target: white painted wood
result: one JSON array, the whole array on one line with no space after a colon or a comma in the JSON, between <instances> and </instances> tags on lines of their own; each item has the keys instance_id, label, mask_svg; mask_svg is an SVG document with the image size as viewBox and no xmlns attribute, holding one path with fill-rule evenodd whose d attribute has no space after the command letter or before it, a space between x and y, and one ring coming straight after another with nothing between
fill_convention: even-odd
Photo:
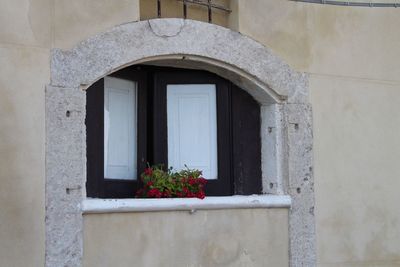
<instances>
[{"instance_id":1,"label":"white painted wood","mask_svg":"<svg viewBox=\"0 0 400 267\"><path fill-rule=\"evenodd\" d=\"M227 209L241 209L264 208L291 208L291 197L287 195L252 195L250 196L239 196L217 197L207 197L202 200L194 198L182 198L160 199L87 199L83 201L82 206L83 213L87 214L94 213L112 213L135 212L158 211L187 211L204 210Z\"/></svg>"},{"instance_id":2,"label":"white painted wood","mask_svg":"<svg viewBox=\"0 0 400 267\"><path fill-rule=\"evenodd\" d=\"M137 132L136 128L137 98L137 84L132 81L111 77L105 77L104 100L104 174L106 178L112 179L137 180L137 149L136 138Z\"/></svg>"},{"instance_id":3,"label":"white painted wood","mask_svg":"<svg viewBox=\"0 0 400 267\"><path fill-rule=\"evenodd\" d=\"M167 85L167 113L168 135L168 165L174 168L174 170L182 170L186 164L189 168L202 170L204 178L209 179L217 179L218 170L217 165L217 124L216 101L216 86L213 84L196 84L172 85Z\"/></svg>"}]
</instances>

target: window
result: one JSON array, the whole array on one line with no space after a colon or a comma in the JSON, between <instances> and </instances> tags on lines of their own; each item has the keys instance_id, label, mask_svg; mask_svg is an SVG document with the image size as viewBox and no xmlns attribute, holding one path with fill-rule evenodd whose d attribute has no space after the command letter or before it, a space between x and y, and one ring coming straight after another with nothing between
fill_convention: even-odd
<instances>
[{"instance_id":1,"label":"window","mask_svg":"<svg viewBox=\"0 0 400 267\"><path fill-rule=\"evenodd\" d=\"M132 81L107 76L104 80L104 176L110 179L126 179L137 180L137 163L136 165L137 151L136 147L137 121L136 114L137 110L136 106L137 90L137 83Z\"/></svg>"},{"instance_id":2,"label":"window","mask_svg":"<svg viewBox=\"0 0 400 267\"><path fill-rule=\"evenodd\" d=\"M186 166L202 170L204 177L208 179L205 195L214 196L224 196L238 194L246 195L261 193L261 167L260 106L248 93L216 75L203 71L143 66L134 66L122 70L100 80L91 86L87 92L87 113L86 117L87 135L87 195L91 197L112 198L122 198L133 197L137 189L141 186L139 177L148 163L161 164L179 170Z\"/></svg>"}]
</instances>

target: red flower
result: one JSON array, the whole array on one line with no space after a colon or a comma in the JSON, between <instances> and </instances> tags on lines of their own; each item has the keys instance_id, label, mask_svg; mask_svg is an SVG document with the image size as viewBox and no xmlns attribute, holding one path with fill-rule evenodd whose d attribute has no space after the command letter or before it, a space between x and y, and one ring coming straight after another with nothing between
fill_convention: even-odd
<instances>
[{"instance_id":1,"label":"red flower","mask_svg":"<svg viewBox=\"0 0 400 267\"><path fill-rule=\"evenodd\" d=\"M162 194L158 189L152 189L148 191L147 195L148 197L152 197L161 198Z\"/></svg>"},{"instance_id":2,"label":"red flower","mask_svg":"<svg viewBox=\"0 0 400 267\"><path fill-rule=\"evenodd\" d=\"M180 172L175 173L170 171L168 168L168 172L157 166L150 167L145 169L141 176L143 183L143 188L135 193L137 197L159 198L163 197L167 198L174 197L185 197L189 198L196 197L203 199L205 195L203 188L208 181L200 175L198 170L190 170L190 169Z\"/></svg>"},{"instance_id":3,"label":"red flower","mask_svg":"<svg viewBox=\"0 0 400 267\"><path fill-rule=\"evenodd\" d=\"M171 197L171 192L168 190L167 190L163 193L163 197Z\"/></svg>"},{"instance_id":4,"label":"red flower","mask_svg":"<svg viewBox=\"0 0 400 267\"><path fill-rule=\"evenodd\" d=\"M205 197L205 193L203 191L199 191L196 195L196 197L200 199L204 199Z\"/></svg>"},{"instance_id":5,"label":"red flower","mask_svg":"<svg viewBox=\"0 0 400 267\"><path fill-rule=\"evenodd\" d=\"M151 176L153 172L152 168L146 168L144 171L145 175L150 176Z\"/></svg>"}]
</instances>

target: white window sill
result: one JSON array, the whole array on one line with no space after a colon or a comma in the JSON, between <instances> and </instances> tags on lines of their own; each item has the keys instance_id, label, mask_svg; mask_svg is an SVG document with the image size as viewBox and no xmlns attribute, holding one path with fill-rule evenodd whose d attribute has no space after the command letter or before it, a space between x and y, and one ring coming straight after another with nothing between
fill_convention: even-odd
<instances>
[{"instance_id":1,"label":"white window sill","mask_svg":"<svg viewBox=\"0 0 400 267\"><path fill-rule=\"evenodd\" d=\"M103 213L143 212L152 211L189 211L204 210L227 209L242 209L265 208L290 208L291 204L291 200L290 196L284 195L253 195L249 196L239 196L217 197L207 197L203 200L194 198L144 199L91 199L89 198L83 201L82 206L82 210L84 214Z\"/></svg>"}]
</instances>

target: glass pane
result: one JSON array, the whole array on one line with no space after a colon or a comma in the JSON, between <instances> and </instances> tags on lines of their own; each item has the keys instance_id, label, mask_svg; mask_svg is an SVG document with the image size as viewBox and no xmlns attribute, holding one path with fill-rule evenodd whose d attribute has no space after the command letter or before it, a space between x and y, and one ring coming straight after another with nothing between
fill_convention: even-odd
<instances>
[{"instance_id":1,"label":"glass pane","mask_svg":"<svg viewBox=\"0 0 400 267\"><path fill-rule=\"evenodd\" d=\"M203 176L207 179L217 179L217 175L218 171L217 166L217 137L216 86L213 84L187 84L183 85L167 85L167 92L168 146L168 164L176 170L184 169L186 164L190 168L198 169L203 171Z\"/></svg>"},{"instance_id":2,"label":"glass pane","mask_svg":"<svg viewBox=\"0 0 400 267\"><path fill-rule=\"evenodd\" d=\"M114 179L118 179L133 180L137 179L137 166L136 124L136 112L137 84L132 81L110 77L105 77L104 100L104 172L105 178Z\"/></svg>"}]
</instances>

